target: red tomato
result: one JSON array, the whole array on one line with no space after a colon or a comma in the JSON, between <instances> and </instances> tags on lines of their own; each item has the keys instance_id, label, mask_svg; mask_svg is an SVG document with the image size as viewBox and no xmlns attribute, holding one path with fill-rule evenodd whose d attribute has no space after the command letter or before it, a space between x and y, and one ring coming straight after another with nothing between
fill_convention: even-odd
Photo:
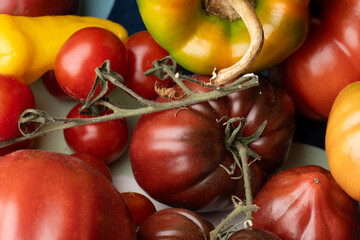
<instances>
[{"instance_id":1,"label":"red tomato","mask_svg":"<svg viewBox=\"0 0 360 240\"><path fill-rule=\"evenodd\" d=\"M130 159L136 181L151 197L158 201L174 207L180 207L200 211L211 211L233 207L231 196L235 195L244 200L243 179L231 179L242 174L238 167L233 175L229 175L220 165L230 168L234 161L232 154L227 150L225 143L225 128L222 122L216 121L225 116L246 118L247 122L242 132L244 137L253 135L266 119L267 124L261 136L248 146L262 157L261 161L255 161L250 166L253 195L258 191L264 180L264 171L269 173L283 163L287 156L294 130L294 108L292 100L285 92L270 85L266 79L260 78L260 86L245 90L227 97L189 106L185 109L174 109L143 115L138 121L132 136L130 147ZM209 91L198 85L185 82L193 91ZM209 77L197 76L198 80L209 81Z\"/></svg>"},{"instance_id":2,"label":"red tomato","mask_svg":"<svg viewBox=\"0 0 360 240\"><path fill-rule=\"evenodd\" d=\"M129 139L129 133L127 121L124 119L116 119L114 120L90 124L64 129L64 136L67 143L74 152L85 153L96 157L103 160L107 164L108 164L116 160L123 154L127 147ZM94 116L80 114L79 109L82 105L78 104L71 109L66 118L90 118ZM104 115L112 113L108 108L100 115Z\"/></svg>"},{"instance_id":3,"label":"red tomato","mask_svg":"<svg viewBox=\"0 0 360 240\"><path fill-rule=\"evenodd\" d=\"M87 163L99 171L111 182L112 182L112 176L109 167L100 159L94 156L88 154L82 153L73 153L71 155L80 159Z\"/></svg>"},{"instance_id":4,"label":"red tomato","mask_svg":"<svg viewBox=\"0 0 360 240\"><path fill-rule=\"evenodd\" d=\"M273 233L269 231L263 229L255 228L244 228L246 229L242 229L232 234L228 240L281 240L280 238Z\"/></svg>"},{"instance_id":5,"label":"red tomato","mask_svg":"<svg viewBox=\"0 0 360 240\"><path fill-rule=\"evenodd\" d=\"M33 93L31 89L27 84L21 83L19 79L15 77L10 76L0 75L0 137L0 141L8 140L20 136L21 134L18 128L18 119L21 113L26 109L31 109L35 108L35 99ZM0 156L4 155L15 150L25 148L29 148L32 146L33 140L30 140L19 143L0 149Z\"/></svg>"},{"instance_id":6,"label":"red tomato","mask_svg":"<svg viewBox=\"0 0 360 240\"><path fill-rule=\"evenodd\" d=\"M135 224L139 227L141 227L141 226L149 216L156 212L156 209L154 205L151 200L144 195L136 192L122 192L121 194L127 205L130 211L133 220Z\"/></svg>"},{"instance_id":7,"label":"red tomato","mask_svg":"<svg viewBox=\"0 0 360 240\"><path fill-rule=\"evenodd\" d=\"M360 23L360 1L345 1L329 0L319 4L320 18L313 19L308 38L302 46L292 55L275 69L270 72L270 77L271 81L278 82L285 87L294 99L298 112L312 119L324 121L328 118L331 107L338 93L348 84L359 80L360 76L359 68L357 63L360 61Z\"/></svg>"},{"instance_id":8,"label":"red tomato","mask_svg":"<svg viewBox=\"0 0 360 240\"><path fill-rule=\"evenodd\" d=\"M53 70L49 70L51 71L46 72L41 78L44 86L49 93L53 96L61 100L66 100L64 101L73 100L73 98L63 91L59 85L59 84L56 79L55 74Z\"/></svg>"},{"instance_id":9,"label":"red tomato","mask_svg":"<svg viewBox=\"0 0 360 240\"><path fill-rule=\"evenodd\" d=\"M96 170L77 158L65 154L49 152L38 150L19 150L0 159L0 179L1 183L0 188L0 240L14 239L18 240L39 239L66 240L73 239L132 240L136 239L135 229L128 210L124 201L114 186Z\"/></svg>"},{"instance_id":10,"label":"red tomato","mask_svg":"<svg viewBox=\"0 0 360 240\"><path fill-rule=\"evenodd\" d=\"M169 208L158 211L150 216L144 223L140 228L137 235L137 240L153 240L157 239L161 236L162 239L175 239L198 240L203 240L210 239L210 230L212 227L209 228L208 223L203 220L199 215L189 210L176 208Z\"/></svg>"},{"instance_id":11,"label":"red tomato","mask_svg":"<svg viewBox=\"0 0 360 240\"><path fill-rule=\"evenodd\" d=\"M283 171L277 174L268 180L256 197L253 203L261 209L253 213L253 226L271 231L284 240L297 240L302 239L310 240L315 239L340 240L344 239L351 240L360 239L360 233L358 223L359 218L358 207L358 203L347 195L334 180L329 171L317 166L307 165L309 166L297 167Z\"/></svg>"},{"instance_id":12,"label":"red tomato","mask_svg":"<svg viewBox=\"0 0 360 240\"><path fill-rule=\"evenodd\" d=\"M67 94L76 99L85 101L94 84L96 77L95 69L102 66L103 62L106 60L110 60L111 70L125 76L127 69L127 56L125 46L117 36L111 32L105 29L96 27L88 27L75 32L64 44L60 49L55 60L54 67L56 78L60 86ZM110 83L108 93L116 87ZM98 86L95 95L100 92L100 86Z\"/></svg>"},{"instance_id":13,"label":"red tomato","mask_svg":"<svg viewBox=\"0 0 360 240\"><path fill-rule=\"evenodd\" d=\"M147 31L142 31L136 33L132 35L126 40L125 44L127 51L129 64L127 73L125 79L125 85L131 89L142 97L146 99L154 99L158 97L158 94L154 91L156 81L159 85L159 87L165 87L167 88L173 86L174 84L173 80L169 77L168 79L161 81L158 77L153 75L145 76L144 74L148 69L152 68L152 64L154 60L159 60L169 55L169 53L158 44Z\"/></svg>"},{"instance_id":14,"label":"red tomato","mask_svg":"<svg viewBox=\"0 0 360 240\"><path fill-rule=\"evenodd\" d=\"M0 4L0 13L4 14L24 16L32 16L55 15L61 15L74 14L78 13L80 0L59 0L55 1L43 0L2 0Z\"/></svg>"}]
</instances>

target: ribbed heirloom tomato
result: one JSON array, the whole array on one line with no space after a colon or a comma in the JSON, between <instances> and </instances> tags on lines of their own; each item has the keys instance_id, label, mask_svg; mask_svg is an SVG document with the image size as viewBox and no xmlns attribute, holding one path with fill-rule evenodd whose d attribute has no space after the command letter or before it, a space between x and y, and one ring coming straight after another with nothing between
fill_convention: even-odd
<instances>
[{"instance_id":1,"label":"ribbed heirloom tomato","mask_svg":"<svg viewBox=\"0 0 360 240\"><path fill-rule=\"evenodd\" d=\"M0 240L7 240L15 239L19 240L40 239L63 240L76 239L99 240L136 240L135 229L126 205L120 194L108 179L100 172L78 158L65 154L35 150L19 150L0 159Z\"/></svg>"},{"instance_id":2,"label":"ribbed heirloom tomato","mask_svg":"<svg viewBox=\"0 0 360 240\"><path fill-rule=\"evenodd\" d=\"M219 120L224 116L246 118L246 124L242 131L242 136L247 137L255 133L266 119L267 123L260 137L247 146L261 156L261 160L250 163L250 171L254 195L258 191L264 180L264 171L269 173L282 164L287 155L294 131L294 108L292 100L284 91L272 87L266 80L261 78L260 85L231 95L226 97L181 108L143 115L139 120L133 133L130 145L130 159L135 178L139 185L153 198L171 206L182 207L199 211L211 211L224 209L232 207L231 195L235 195L244 198L243 179L231 179L242 174L237 166L233 175L227 173L221 165L229 169L234 163L233 155L227 149L225 143L225 126ZM199 92L210 91L206 88L184 81L193 91ZM199 76L195 77L200 81L208 82L210 77Z\"/></svg>"}]
</instances>

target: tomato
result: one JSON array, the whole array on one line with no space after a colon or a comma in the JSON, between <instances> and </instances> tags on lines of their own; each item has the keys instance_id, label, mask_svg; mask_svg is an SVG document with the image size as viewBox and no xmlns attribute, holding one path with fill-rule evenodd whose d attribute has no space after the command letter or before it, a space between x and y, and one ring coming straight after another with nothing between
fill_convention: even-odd
<instances>
[{"instance_id":1,"label":"tomato","mask_svg":"<svg viewBox=\"0 0 360 240\"><path fill-rule=\"evenodd\" d=\"M231 196L235 195L242 199L244 198L244 188L243 179L232 179L242 174L237 166L234 175L228 174L221 165L229 168L234 162L233 156L227 149L225 143L225 126L218 120L225 116L246 118L247 123L242 132L243 137L253 135L267 119L267 124L260 137L248 145L252 149L262 157L261 161L255 161L250 166L253 195L259 190L265 178L264 171L269 173L282 164L288 153L294 130L294 107L291 98L282 90L272 87L266 79L260 78L260 86L248 89L223 98L197 104L178 109L174 109L143 115L137 123L132 136L129 151L131 163L135 178L140 187L154 199L171 206L185 208L198 211L209 211L222 210L233 207ZM193 91L200 92L209 90L197 85L184 81ZM204 76L196 76L199 81L209 82L209 77Z\"/></svg>"},{"instance_id":2,"label":"tomato","mask_svg":"<svg viewBox=\"0 0 360 240\"><path fill-rule=\"evenodd\" d=\"M137 240L153 240L157 239L161 236L162 239L178 239L195 240L199 240L210 239L210 232L208 224L197 214L189 210L177 208L169 208L160 210L150 216L144 223L140 228L137 235Z\"/></svg>"},{"instance_id":3,"label":"tomato","mask_svg":"<svg viewBox=\"0 0 360 240\"><path fill-rule=\"evenodd\" d=\"M130 211L133 220L136 226L141 227L141 226L149 216L156 212L156 208L150 199L144 195L140 193L134 192L122 192L121 194L127 205Z\"/></svg>"},{"instance_id":4,"label":"tomato","mask_svg":"<svg viewBox=\"0 0 360 240\"><path fill-rule=\"evenodd\" d=\"M123 76L126 74L127 68L127 58L125 46L119 38L113 33L105 29L97 27L87 27L76 32L70 36L60 49L55 60L54 69L56 78L60 86L67 94L76 99L85 101L93 86L96 78L95 68L103 66L102 65L105 60L110 60L110 65L113 72L116 72ZM115 88L115 85L109 83L108 93ZM101 89L99 85L96 90L95 95L99 93Z\"/></svg>"},{"instance_id":5,"label":"tomato","mask_svg":"<svg viewBox=\"0 0 360 240\"><path fill-rule=\"evenodd\" d=\"M24 16L34 16L55 15L59 15L76 14L79 9L80 0L59 0L55 1L41 0L2 0L0 6L0 13L4 14Z\"/></svg>"},{"instance_id":6,"label":"tomato","mask_svg":"<svg viewBox=\"0 0 360 240\"><path fill-rule=\"evenodd\" d=\"M335 100L331 110L326 130L325 139L325 148L330 171L336 181L350 196L360 202L360 184L358 180L360 173L360 114L359 116L360 106L359 100L360 92L360 82L356 82L351 84L341 91Z\"/></svg>"},{"instance_id":7,"label":"tomato","mask_svg":"<svg viewBox=\"0 0 360 240\"><path fill-rule=\"evenodd\" d=\"M158 95L155 91L155 82L161 87L170 87L174 85L173 81L170 77L165 80L160 80L157 76L153 75L146 76L144 75L145 71L149 70L152 66L153 61L162 59L170 54L160 46L152 37L147 31L142 31L134 34L129 37L125 42L125 46L127 50L128 58L128 69L127 73L125 77L125 85L127 86L143 98L152 100L158 97Z\"/></svg>"},{"instance_id":8,"label":"tomato","mask_svg":"<svg viewBox=\"0 0 360 240\"><path fill-rule=\"evenodd\" d=\"M69 239L136 240L136 234L130 214L122 197L113 185L96 170L77 158L65 154L35 150L19 150L0 159L0 211L1 215L0 222L0 240L16 239L18 240L35 239L67 240Z\"/></svg>"},{"instance_id":9,"label":"tomato","mask_svg":"<svg viewBox=\"0 0 360 240\"><path fill-rule=\"evenodd\" d=\"M253 203L259 207L259 210L253 213L253 226L259 228L265 229L272 232L285 240L297 240L326 239L330 240L341 239L360 239L360 233L358 223L359 219L358 206L357 202L347 195L334 180L329 171L321 167L312 165L296 167L278 173L268 180L255 198Z\"/></svg>"},{"instance_id":10,"label":"tomato","mask_svg":"<svg viewBox=\"0 0 360 240\"><path fill-rule=\"evenodd\" d=\"M82 153L73 153L71 155L80 159L87 163L99 171L111 182L112 182L112 176L109 167L100 159L94 156L88 154Z\"/></svg>"},{"instance_id":11,"label":"tomato","mask_svg":"<svg viewBox=\"0 0 360 240\"><path fill-rule=\"evenodd\" d=\"M347 85L355 81L359 81L360 73L357 63L360 61L360 30L358 27L360 23L360 1L344 1L330 0L318 3L319 17L314 17L310 28L310 32L308 37L302 46L284 62L270 72L270 79L274 82L278 82L293 96L298 112L309 118L320 121L326 121L328 117L331 107L338 93Z\"/></svg>"},{"instance_id":12,"label":"tomato","mask_svg":"<svg viewBox=\"0 0 360 240\"><path fill-rule=\"evenodd\" d=\"M18 128L18 119L21 113L26 109L31 109L35 108L35 99L33 93L31 89L27 84L21 83L19 79L12 76L0 75L0 137L0 141L8 140L20 136L21 134ZM4 155L12 151L22 148L30 148L33 142L34 141L30 140L24 142L11 145L11 146L0 149L0 156Z\"/></svg>"},{"instance_id":13,"label":"tomato","mask_svg":"<svg viewBox=\"0 0 360 240\"><path fill-rule=\"evenodd\" d=\"M128 125L126 119L117 119L103 122L88 124L70 128L64 129L64 136L67 143L74 152L85 153L96 157L103 160L107 164L108 164L118 159L125 151L127 147L129 139L129 134ZM70 111L67 116L67 118L91 118L95 116L81 114L79 111L82 105L77 103ZM100 115L106 115L112 113L112 110L107 109Z\"/></svg>"},{"instance_id":14,"label":"tomato","mask_svg":"<svg viewBox=\"0 0 360 240\"><path fill-rule=\"evenodd\" d=\"M247 228L239 230L232 234L228 240L281 240L280 238L273 233L263 229L255 228Z\"/></svg>"},{"instance_id":15,"label":"tomato","mask_svg":"<svg viewBox=\"0 0 360 240\"><path fill-rule=\"evenodd\" d=\"M55 75L54 70L49 70L51 71L47 71L41 78L44 86L47 91L53 96L61 100L68 101L73 100L73 98L71 97L66 93L62 90L57 81Z\"/></svg>"}]
</instances>

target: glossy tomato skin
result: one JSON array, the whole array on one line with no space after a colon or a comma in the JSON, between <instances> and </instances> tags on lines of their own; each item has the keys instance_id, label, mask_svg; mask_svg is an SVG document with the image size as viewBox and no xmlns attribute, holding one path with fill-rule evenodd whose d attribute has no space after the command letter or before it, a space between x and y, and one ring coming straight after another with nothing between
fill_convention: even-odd
<instances>
[{"instance_id":1,"label":"glossy tomato skin","mask_svg":"<svg viewBox=\"0 0 360 240\"><path fill-rule=\"evenodd\" d=\"M152 215L152 214L156 212L156 208L152 201L149 198L142 194L137 192L121 192L121 194L129 209L134 223L137 227L141 227L148 217Z\"/></svg>"},{"instance_id":2,"label":"glossy tomato skin","mask_svg":"<svg viewBox=\"0 0 360 240\"><path fill-rule=\"evenodd\" d=\"M59 15L76 14L79 9L80 0L59 0L55 1L41 0L2 0L0 4L0 13L5 14L21 16L34 16L55 15Z\"/></svg>"},{"instance_id":3,"label":"glossy tomato skin","mask_svg":"<svg viewBox=\"0 0 360 240\"><path fill-rule=\"evenodd\" d=\"M0 135L0 141L7 140L19 136L20 132L18 128L18 119L21 113L26 109L31 109L35 108L35 99L32 91L30 87L24 83L20 82L21 80L17 78L12 76L0 75Z\"/></svg>"},{"instance_id":4,"label":"glossy tomato skin","mask_svg":"<svg viewBox=\"0 0 360 240\"><path fill-rule=\"evenodd\" d=\"M265 149L261 153L264 160L269 162L263 166L271 166L272 170L280 165L286 158L294 130L294 112L292 100L286 93L279 91L279 95L285 94L287 101L279 101L277 94L270 94L270 101L254 101L242 111L237 111L235 106L230 107L230 102L236 101L226 97L189 106L184 109L175 109L144 115L138 121L132 136L130 147L130 159L135 178L139 185L153 198L170 206L186 208L197 211L211 211L222 210L233 207L231 200L231 196L235 195L244 200L243 179L232 179L241 175L237 167L233 175L229 175L220 165L230 168L234 161L232 155L225 146L225 131L223 123L218 121L224 116L235 117L245 117L255 122L248 122L250 127L244 130L244 136L248 136L254 133L266 119L273 120L268 114L277 116L276 123L269 122L270 130L264 130L264 136L252 142L258 149L262 149L258 145L267 144L272 146L261 146ZM265 171L260 165L263 160L253 162L250 166L253 196L257 193L265 179ZM267 91L272 91L272 88L263 87L244 92L242 98L247 99L268 97ZM194 84L186 82L189 88L197 92L210 91ZM195 76L200 81L209 81L209 77ZM282 148L282 151L275 152L270 148ZM267 86L266 79L262 79L260 84ZM260 109L268 109L261 114ZM240 112L245 115L234 115ZM285 103L290 105L279 107ZM269 103L271 107L264 107ZM277 137L283 141L276 141ZM260 103L266 105L260 107ZM285 109L291 110L285 113ZM273 111L269 111L272 107Z\"/></svg>"},{"instance_id":5,"label":"glossy tomato skin","mask_svg":"<svg viewBox=\"0 0 360 240\"><path fill-rule=\"evenodd\" d=\"M165 80L160 80L157 76L153 75L145 76L144 73L152 67L152 63L156 60L160 60L170 54L158 44L147 31L142 31L134 34L129 37L125 42L125 46L127 50L128 58L128 69L127 73L125 77L125 85L144 98L152 100L157 98L159 96L155 90L155 85L156 81L159 87L170 87L174 85L173 81L170 77Z\"/></svg>"},{"instance_id":6,"label":"glossy tomato skin","mask_svg":"<svg viewBox=\"0 0 360 240\"><path fill-rule=\"evenodd\" d=\"M103 122L88 124L70 128L64 129L64 136L67 143L74 152L90 154L102 160L107 164L108 164L118 159L126 150L129 140L129 134L128 125L126 119L117 119ZM91 118L94 117L90 115L80 114L79 109L82 105L77 103L70 111L67 116L67 118ZM100 115L106 115L112 113L108 108Z\"/></svg>"},{"instance_id":7,"label":"glossy tomato skin","mask_svg":"<svg viewBox=\"0 0 360 240\"><path fill-rule=\"evenodd\" d=\"M253 203L261 209L253 213L254 222L253 220L254 227L265 229L274 233L284 240L298 240L327 239L332 240L339 239L360 239L358 204L344 192L334 180L329 171L321 167L312 165L306 165L308 166L296 167L280 172L269 179L255 198Z\"/></svg>"},{"instance_id":8,"label":"glossy tomato skin","mask_svg":"<svg viewBox=\"0 0 360 240\"><path fill-rule=\"evenodd\" d=\"M121 40L114 34L108 30L97 27L88 27L79 30L69 37L69 38L60 49L55 60L54 69L56 78L60 86L67 94L76 99L85 101L94 84L96 77L95 69L102 66L103 62L106 60L110 60L110 65L113 72L116 72L123 76L126 74L127 68L127 56L125 47ZM107 93L111 92L116 86L110 83L109 84L109 88ZM95 92L95 95L100 92L100 86L98 86Z\"/></svg>"},{"instance_id":9,"label":"glossy tomato skin","mask_svg":"<svg viewBox=\"0 0 360 240\"><path fill-rule=\"evenodd\" d=\"M325 122L328 117L331 107L337 95L344 87L353 82L359 80L359 69L357 63L360 59L360 31L358 27L360 23L360 1L342 1L330 0L325 3L319 4L319 18L314 18L311 24L309 36L301 47L293 54L281 64L270 72L270 78L272 82L277 82L288 90L289 93L293 96L298 112L312 119Z\"/></svg>"},{"instance_id":10,"label":"glossy tomato skin","mask_svg":"<svg viewBox=\"0 0 360 240\"><path fill-rule=\"evenodd\" d=\"M356 82L349 85L340 92L335 101L332 107L326 129L325 142L326 153L330 171L336 181L350 196L360 202L360 184L358 180L360 173L360 115L359 117L360 105L359 99L360 93L360 82Z\"/></svg>"},{"instance_id":11,"label":"glossy tomato skin","mask_svg":"<svg viewBox=\"0 0 360 240\"><path fill-rule=\"evenodd\" d=\"M136 233L129 212L124 201L117 190L102 174L82 161L69 155L38 150L21 150L8 155L0 159L0 177L1 181L0 192L1 205L0 234L0 240L18 239L16 240L39 239L67 240L71 239L136 240Z\"/></svg>"},{"instance_id":12,"label":"glossy tomato skin","mask_svg":"<svg viewBox=\"0 0 360 240\"><path fill-rule=\"evenodd\" d=\"M109 167L100 159L94 156L84 153L74 153L70 155L76 157L85 162L99 171L111 182L112 182L112 176Z\"/></svg>"},{"instance_id":13,"label":"glossy tomato skin","mask_svg":"<svg viewBox=\"0 0 360 240\"><path fill-rule=\"evenodd\" d=\"M74 100L73 98L69 96L66 92L63 91L59 85L58 81L56 79L55 75L54 70L48 70L41 78L42 82L45 88L50 94L58 99L66 101L69 101Z\"/></svg>"},{"instance_id":14,"label":"glossy tomato skin","mask_svg":"<svg viewBox=\"0 0 360 240\"><path fill-rule=\"evenodd\" d=\"M232 234L228 240L281 240L280 238L273 233L269 231L263 229L257 228L246 228L235 232L235 233Z\"/></svg>"},{"instance_id":15,"label":"glossy tomato skin","mask_svg":"<svg viewBox=\"0 0 360 240\"><path fill-rule=\"evenodd\" d=\"M164 239L173 240L179 239L194 240L199 240L210 239L210 228L206 222L197 214L191 211L186 209L174 208L169 208L160 210L153 214L147 219L139 230L137 236L137 240L157 240L160 236Z\"/></svg>"}]
</instances>

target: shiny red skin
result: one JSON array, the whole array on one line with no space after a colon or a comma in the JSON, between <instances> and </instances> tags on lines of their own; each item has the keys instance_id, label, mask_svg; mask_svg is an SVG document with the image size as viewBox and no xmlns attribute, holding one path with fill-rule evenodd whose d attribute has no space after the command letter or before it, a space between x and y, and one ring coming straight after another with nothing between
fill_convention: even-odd
<instances>
[{"instance_id":1,"label":"shiny red skin","mask_svg":"<svg viewBox=\"0 0 360 240\"><path fill-rule=\"evenodd\" d=\"M280 238L273 233L263 229L255 228L247 228L239 230L238 231L232 234L228 240L281 240Z\"/></svg>"},{"instance_id":2,"label":"shiny red skin","mask_svg":"<svg viewBox=\"0 0 360 240\"><path fill-rule=\"evenodd\" d=\"M253 203L261 209L253 213L253 226L271 231L284 240L312 240L319 239L336 240L345 239L349 240L356 239L360 239L359 224L358 203L347 195L336 183L328 170L318 166L310 165L306 166L292 168L281 172L269 179L255 198Z\"/></svg>"},{"instance_id":3,"label":"shiny red skin","mask_svg":"<svg viewBox=\"0 0 360 240\"><path fill-rule=\"evenodd\" d=\"M79 8L80 0L58 0L54 1L44 0L2 0L0 3L0 13L5 14L21 16L33 16L56 15L61 15L74 14L78 13Z\"/></svg>"},{"instance_id":4,"label":"shiny red skin","mask_svg":"<svg viewBox=\"0 0 360 240\"><path fill-rule=\"evenodd\" d=\"M69 96L66 92L63 91L56 79L55 75L54 70L48 70L41 78L42 82L46 90L53 96L61 100L68 101L74 100L73 98Z\"/></svg>"},{"instance_id":5,"label":"shiny red skin","mask_svg":"<svg viewBox=\"0 0 360 240\"><path fill-rule=\"evenodd\" d=\"M128 145L129 139L129 133L127 121L121 118L122 119L117 119L103 122L88 124L70 128L64 129L64 136L67 143L74 152L85 153L96 157L102 160L107 164L108 164L118 159L125 151ZM79 109L82 104L78 104L70 110L66 118L90 118L95 117L79 113ZM100 115L106 115L112 113L108 108Z\"/></svg>"},{"instance_id":6,"label":"shiny red skin","mask_svg":"<svg viewBox=\"0 0 360 240\"><path fill-rule=\"evenodd\" d=\"M160 210L149 217L140 228L137 235L137 240L156 240L160 239L175 240L179 239L194 240L203 240L210 239L210 230L208 224L197 214L189 210L177 208L169 208Z\"/></svg>"},{"instance_id":7,"label":"shiny red skin","mask_svg":"<svg viewBox=\"0 0 360 240\"><path fill-rule=\"evenodd\" d=\"M135 225L139 227L143 226L142 225L149 216L156 212L156 208L152 201L149 198L144 195L140 193L134 192L121 192L121 194L127 205L130 211L133 220Z\"/></svg>"},{"instance_id":8,"label":"shiny red skin","mask_svg":"<svg viewBox=\"0 0 360 240\"><path fill-rule=\"evenodd\" d=\"M123 76L126 74L127 68L127 56L125 47L121 40L116 35L110 31L99 27L88 27L79 30L69 37L60 49L55 59L54 68L56 78L60 86L67 94L76 99L85 101L93 86L96 78L95 68L103 66L102 65L105 60L110 60L110 65L113 72L116 72ZM110 93L116 86L110 83L107 93ZM95 91L95 95L99 93L101 89L99 85Z\"/></svg>"},{"instance_id":9,"label":"shiny red skin","mask_svg":"<svg viewBox=\"0 0 360 240\"><path fill-rule=\"evenodd\" d=\"M159 95L154 91L156 81L159 85L159 87L170 87L174 85L174 81L169 77L168 79L162 81L158 77L153 75L145 76L144 73L151 68L153 61L162 59L170 54L158 44L147 31L140 31L130 36L125 42L125 46L127 50L128 58L128 69L127 73L125 77L125 85L144 98L152 100L157 98Z\"/></svg>"},{"instance_id":10,"label":"shiny red skin","mask_svg":"<svg viewBox=\"0 0 360 240\"><path fill-rule=\"evenodd\" d=\"M359 81L360 75L360 71L357 63L360 61L360 30L358 26L360 25L360 1L344 1L330 0L318 5L319 17L312 20L309 36L302 46L284 62L274 69L270 71L270 78L272 82L277 82L285 88L293 96L298 112L312 119L325 122L328 117L331 107L338 93L347 85L355 81Z\"/></svg>"},{"instance_id":11,"label":"shiny red skin","mask_svg":"<svg viewBox=\"0 0 360 240\"><path fill-rule=\"evenodd\" d=\"M31 89L28 85L21 82L19 78L4 75L0 75L0 134L0 141L7 140L16 137L20 134L18 127L18 119L21 113L26 109L31 109L35 108L35 99L33 93Z\"/></svg>"},{"instance_id":12,"label":"shiny red skin","mask_svg":"<svg viewBox=\"0 0 360 240\"><path fill-rule=\"evenodd\" d=\"M136 240L136 233L130 215L125 203L120 194L116 189L102 174L79 159L65 154L49 152L38 150L20 150L1 158L0 163L0 211L1 215L0 222L0 240L18 239L16 240L40 239L64 240L73 239L84 239L93 240L98 239L107 240Z\"/></svg>"},{"instance_id":13,"label":"shiny red skin","mask_svg":"<svg viewBox=\"0 0 360 240\"><path fill-rule=\"evenodd\" d=\"M244 200L243 179L231 179L240 175L239 168L233 175L229 175L220 165L230 168L234 161L231 153L226 149L224 125L216 121L224 116L237 117L246 117L248 122L243 131L243 136L248 136L254 133L264 121L268 119L268 123L261 137L249 144L263 159L250 165L250 170L253 196L256 194L265 179L264 169L269 173L280 165L286 158L291 142L294 130L294 109L292 99L284 92L270 86L266 80L261 78L259 87L252 88L223 98L197 104L181 109L174 109L141 116L135 128L130 145L130 159L135 178L140 187L153 198L158 201L174 207L186 208L196 211L211 211L222 210L233 207L231 196L235 195ZM195 91L208 91L198 85L191 84L187 82L188 86ZM196 76L199 81L208 81L209 77ZM239 101L243 103L240 107Z\"/></svg>"},{"instance_id":14,"label":"shiny red skin","mask_svg":"<svg viewBox=\"0 0 360 240\"><path fill-rule=\"evenodd\" d=\"M74 153L70 155L78 158L81 160L82 160L90 165L99 171L111 182L112 182L112 176L109 167L100 159L94 156L84 153Z\"/></svg>"}]
</instances>

